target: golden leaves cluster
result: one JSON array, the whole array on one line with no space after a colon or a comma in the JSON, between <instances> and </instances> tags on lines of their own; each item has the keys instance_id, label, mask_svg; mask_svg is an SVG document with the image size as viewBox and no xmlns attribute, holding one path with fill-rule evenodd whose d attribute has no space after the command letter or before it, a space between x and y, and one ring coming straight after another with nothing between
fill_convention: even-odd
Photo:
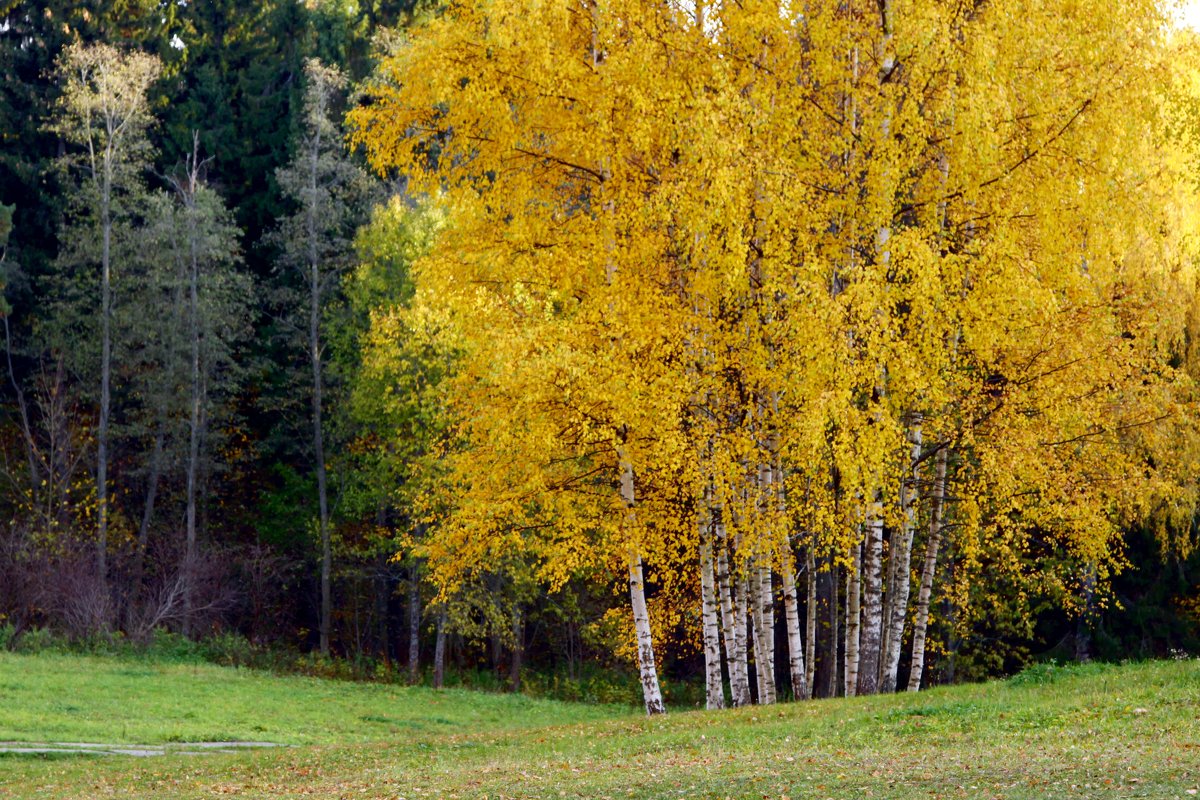
<instances>
[{"instance_id":1,"label":"golden leaves cluster","mask_svg":"<svg viewBox=\"0 0 1200 800\"><path fill-rule=\"evenodd\" d=\"M1154 0L1010 0L981 4L935 0L673 3L638 0L462 0L413 36L388 59L352 121L375 166L408 174L413 190L438 196L450 222L417 270L418 299L451 316L465 354L450 396L466 447L452 455L456 511L436 549L456 569L518 551L539 563L550 583L633 550L663 564L691 553L699 514L717 508L746 554L779 554L799 535L843 555L872 512L897 521L914 427L922 427L925 456L951 447L959 549L965 562L1003 552L1018 571L1044 536L1073 563L1119 564L1118 525L1165 502L1182 503L1181 474L1150 455L1179 440L1186 379L1175 360L1193 290L1190 195L1163 92L1187 62ZM636 473L636 525L622 512L617 476L626 458Z\"/></svg>"}]
</instances>

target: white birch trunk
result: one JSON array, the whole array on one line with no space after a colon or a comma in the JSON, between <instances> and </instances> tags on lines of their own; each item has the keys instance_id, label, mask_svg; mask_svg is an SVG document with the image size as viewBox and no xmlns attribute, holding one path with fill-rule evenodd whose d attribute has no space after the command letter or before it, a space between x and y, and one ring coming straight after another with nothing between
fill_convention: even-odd
<instances>
[{"instance_id":1,"label":"white birch trunk","mask_svg":"<svg viewBox=\"0 0 1200 800\"><path fill-rule=\"evenodd\" d=\"M926 638L932 587L935 575L941 536L942 522L944 511L948 448L943 447L937 454L927 544L916 606L910 675L907 688L909 692L919 690L924 672Z\"/></svg>"},{"instance_id":2,"label":"white birch trunk","mask_svg":"<svg viewBox=\"0 0 1200 800\"><path fill-rule=\"evenodd\" d=\"M752 610L752 602L748 595L748 581L743 575L735 583L737 590L734 601L735 615L738 625L736 632L739 640L738 645L741 655L747 666L746 696L748 705L758 699L751 695L751 684L749 680L749 659L754 647L754 641L751 637L749 626L751 622Z\"/></svg>"},{"instance_id":3,"label":"white birch trunk","mask_svg":"<svg viewBox=\"0 0 1200 800\"><path fill-rule=\"evenodd\" d=\"M666 713L657 676L649 614L645 596L643 570L641 556L632 550L629 558L628 575L639 662L639 673L642 686L647 715ZM619 455L620 465L620 489L626 516L626 524L632 527L635 521L634 516L635 496L633 467L622 451Z\"/></svg>"},{"instance_id":4,"label":"white birch trunk","mask_svg":"<svg viewBox=\"0 0 1200 800\"><path fill-rule=\"evenodd\" d=\"M648 715L661 714L666 712L658 682L652 642L650 620L644 592L642 562L640 556L634 556L630 558L629 581L638 649L640 678L643 690L646 711Z\"/></svg>"},{"instance_id":5,"label":"white birch trunk","mask_svg":"<svg viewBox=\"0 0 1200 800\"><path fill-rule=\"evenodd\" d=\"M752 564L746 569L754 579L743 578L740 584L740 593L746 598L750 629L749 634L748 645L753 655L753 660L755 671L755 702L761 704L766 693L765 680L762 667L763 657L763 645L761 631L761 606L758 594L758 588L757 568Z\"/></svg>"},{"instance_id":6,"label":"white birch trunk","mask_svg":"<svg viewBox=\"0 0 1200 800\"><path fill-rule=\"evenodd\" d=\"M911 470L901 490L901 500L903 515L903 529L899 532L894 550L891 556L893 585L888 586L890 619L884 654L883 672L880 690L888 693L896 691L898 671L911 587L911 553L916 521L916 512L918 497L919 462L922 445L922 432L919 424L913 424L909 433Z\"/></svg>"},{"instance_id":7,"label":"white birch trunk","mask_svg":"<svg viewBox=\"0 0 1200 800\"><path fill-rule=\"evenodd\" d=\"M732 595L729 562L726 554L724 526L719 517L715 521L717 548L716 560L717 566L717 587L720 597L723 635L730 680L731 698L733 707L742 707L750 704L751 700L744 642L738 632L744 629L744 621L738 616L738 608Z\"/></svg>"},{"instance_id":8,"label":"white birch trunk","mask_svg":"<svg viewBox=\"0 0 1200 800\"><path fill-rule=\"evenodd\" d=\"M878 685L883 608L882 603L882 580L881 571L883 523L881 510L877 501L873 506L866 525L867 533L864 549L862 586L863 598L863 619L860 643L857 695L869 695L877 693Z\"/></svg>"},{"instance_id":9,"label":"white birch trunk","mask_svg":"<svg viewBox=\"0 0 1200 800\"><path fill-rule=\"evenodd\" d=\"M882 540L883 526L881 496L877 496L874 508L867 524L868 533L864 558L864 617L862 637L860 645L860 664L858 694L875 694L878 690L883 661L881 649L883 642L885 621L883 601L882 561L883 553ZM879 0L878 9L880 14L881 34L878 50L880 84L886 84L891 81L895 64L893 49L894 28L893 24L894 0ZM875 248L878 262L885 267L891 262L890 241L893 231L886 221L877 228ZM891 137L892 119L890 111L885 110L880 126L881 142L886 142ZM889 209L894 198L887 197Z\"/></svg>"},{"instance_id":10,"label":"white birch trunk","mask_svg":"<svg viewBox=\"0 0 1200 800\"><path fill-rule=\"evenodd\" d=\"M711 709L725 708L724 688L722 679L718 601L715 583L711 533L712 518L707 511L701 516L699 536L700 541L701 591L703 635L706 681L706 708Z\"/></svg>"},{"instance_id":11,"label":"white birch trunk","mask_svg":"<svg viewBox=\"0 0 1200 800\"><path fill-rule=\"evenodd\" d=\"M760 704L773 704L776 700L776 687L774 671L775 652L774 641L774 604L772 571L769 565L762 565L758 568L757 595L759 605L758 624L762 624L759 639L761 650L761 661L758 669L762 675L762 693L759 700Z\"/></svg>"},{"instance_id":12,"label":"white birch trunk","mask_svg":"<svg viewBox=\"0 0 1200 800\"><path fill-rule=\"evenodd\" d=\"M844 693L846 697L856 696L859 671L859 647L861 631L861 571L862 567L861 550L861 543L855 543L852 547L852 568L848 579L847 596L847 610L844 681Z\"/></svg>"},{"instance_id":13,"label":"white birch trunk","mask_svg":"<svg viewBox=\"0 0 1200 800\"><path fill-rule=\"evenodd\" d=\"M805 667L805 658L800 628L800 624L794 562L789 552L788 561L781 573L789 658L789 670L794 700L808 699L809 691Z\"/></svg>"}]
</instances>

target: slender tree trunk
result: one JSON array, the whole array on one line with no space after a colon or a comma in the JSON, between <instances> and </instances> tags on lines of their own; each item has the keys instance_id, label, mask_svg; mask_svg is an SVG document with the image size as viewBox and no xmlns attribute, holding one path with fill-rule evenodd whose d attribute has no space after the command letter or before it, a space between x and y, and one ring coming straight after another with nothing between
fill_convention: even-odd
<instances>
[{"instance_id":1,"label":"slender tree trunk","mask_svg":"<svg viewBox=\"0 0 1200 800\"><path fill-rule=\"evenodd\" d=\"M789 669L793 699L798 700L809 698L809 691L805 669L805 659L800 628L800 620L795 579L794 560L790 551L781 574L789 657Z\"/></svg>"},{"instance_id":2,"label":"slender tree trunk","mask_svg":"<svg viewBox=\"0 0 1200 800\"><path fill-rule=\"evenodd\" d=\"M189 285L189 328L191 355L190 366L189 451L187 471L186 504L186 543L185 560L189 562L194 556L196 544L196 492L200 457L201 393L201 383L199 301L199 269L194 214L194 208L187 208L191 267Z\"/></svg>"},{"instance_id":3,"label":"slender tree trunk","mask_svg":"<svg viewBox=\"0 0 1200 800\"><path fill-rule=\"evenodd\" d=\"M866 526L867 534L864 548L862 590L863 596L863 619L860 643L857 695L869 695L877 693L878 685L882 623L882 579L881 572L883 513L877 503L869 514Z\"/></svg>"},{"instance_id":4,"label":"slender tree trunk","mask_svg":"<svg viewBox=\"0 0 1200 800\"><path fill-rule=\"evenodd\" d=\"M901 488L901 500L903 515L903 528L896 537L897 545L891 557L894 584L888 586L889 604L891 615L884 654L883 673L880 690L888 693L896 691L898 672L911 587L911 553L915 528L918 497L919 462L922 445L922 431L919 423L910 426L909 439L911 447L910 460L911 468L905 484Z\"/></svg>"},{"instance_id":5,"label":"slender tree trunk","mask_svg":"<svg viewBox=\"0 0 1200 800\"><path fill-rule=\"evenodd\" d=\"M881 557L882 597L881 626L878 667L878 680L881 688L887 661L891 637L892 611L895 599L896 575L897 560L896 555L902 532L895 530L888 531L885 527L886 540L883 545Z\"/></svg>"},{"instance_id":6,"label":"slender tree trunk","mask_svg":"<svg viewBox=\"0 0 1200 800\"><path fill-rule=\"evenodd\" d=\"M328 655L330 647L332 608L331 587L331 575L332 557L329 524L326 469L323 443L322 364L320 329L322 291L317 238L317 208L313 199L309 199L306 209L306 224L308 240L308 256L310 277L309 342L313 389L312 400L313 430L313 443L317 483L319 514L319 532L321 544L321 563L320 586L321 603L319 628L320 650L323 655ZM309 191L314 199L318 189L318 164L320 148L320 136L318 132L311 145Z\"/></svg>"},{"instance_id":7,"label":"slender tree trunk","mask_svg":"<svg viewBox=\"0 0 1200 800\"><path fill-rule=\"evenodd\" d=\"M644 582L641 556L634 555L630 558L629 575L629 582L638 649L640 678L643 690L646 711L648 715L662 714L666 712L658 681L653 649L649 614L644 592Z\"/></svg>"},{"instance_id":8,"label":"slender tree trunk","mask_svg":"<svg viewBox=\"0 0 1200 800\"><path fill-rule=\"evenodd\" d=\"M806 567L806 634L805 638L806 652L806 683L809 689L809 697L815 696L817 619L817 592L815 559L814 554L815 538L814 534L813 541L806 549L805 563Z\"/></svg>"},{"instance_id":9,"label":"slender tree trunk","mask_svg":"<svg viewBox=\"0 0 1200 800\"><path fill-rule=\"evenodd\" d=\"M195 565L197 537L197 487L199 478L203 396L201 374L201 342L198 247L195 214L195 181L197 177L194 173L184 199L188 225L190 265L189 280L189 333L191 354L190 363L189 446L186 482L186 541L183 567L185 571L183 629L184 636L190 632L192 600L192 584L191 575ZM197 167L195 162L199 152L193 152L193 170Z\"/></svg>"},{"instance_id":10,"label":"slender tree trunk","mask_svg":"<svg viewBox=\"0 0 1200 800\"><path fill-rule=\"evenodd\" d=\"M741 583L742 592L747 599L750 625L750 646L752 650L755 670L755 699L758 704L764 704L768 695L764 665L765 661L761 593L759 568L752 562L747 569L748 575Z\"/></svg>"},{"instance_id":11,"label":"slender tree trunk","mask_svg":"<svg viewBox=\"0 0 1200 800\"><path fill-rule=\"evenodd\" d=\"M885 620L883 600L882 551L883 526L881 494L877 494L867 525L868 532L864 557L864 620L860 651L860 664L858 694L864 695L877 693L883 665L883 643ZM881 35L877 53L881 83L889 83L894 77L894 0L878 0L881 28ZM883 222L876 231L875 253L879 263L887 268L891 259L890 242L892 231L889 222ZM885 110L881 123L881 139L885 141L891 138L892 119L890 110ZM891 205L894 201L889 189L887 201Z\"/></svg>"},{"instance_id":12,"label":"slender tree trunk","mask_svg":"<svg viewBox=\"0 0 1200 800\"><path fill-rule=\"evenodd\" d=\"M102 257L101 296L101 391L97 438L97 513L98 517L97 574L102 585L107 586L108 505L108 465L109 425L111 398L112 322L111 259L111 242L113 222L111 217L112 165L111 141L112 133L110 128L109 140L104 161L104 173L101 190Z\"/></svg>"},{"instance_id":13,"label":"slender tree trunk","mask_svg":"<svg viewBox=\"0 0 1200 800\"><path fill-rule=\"evenodd\" d=\"M412 566L408 596L408 670L410 683L416 684L419 678L420 626L421 615L420 592L417 567Z\"/></svg>"},{"instance_id":14,"label":"slender tree trunk","mask_svg":"<svg viewBox=\"0 0 1200 800\"><path fill-rule=\"evenodd\" d=\"M699 521L702 620L706 683L706 708L711 709L725 708L725 704L721 665L720 634L718 621L719 607L715 583L712 546L712 515L706 510L701 516Z\"/></svg>"},{"instance_id":15,"label":"slender tree trunk","mask_svg":"<svg viewBox=\"0 0 1200 800\"><path fill-rule=\"evenodd\" d=\"M513 646L511 656L509 682L511 691L515 693L521 691L521 674L523 658L525 633L524 616L520 607L516 606L513 610L512 623Z\"/></svg>"},{"instance_id":16,"label":"slender tree trunk","mask_svg":"<svg viewBox=\"0 0 1200 800\"><path fill-rule=\"evenodd\" d=\"M908 691L916 691L920 689L924 669L926 637L932 589L936 568L941 537L942 522L944 511L948 448L944 447L937 454L926 550L917 600Z\"/></svg>"},{"instance_id":17,"label":"slender tree trunk","mask_svg":"<svg viewBox=\"0 0 1200 800\"><path fill-rule=\"evenodd\" d=\"M437 615L435 641L433 687L437 689L443 688L446 650L446 635L447 613L445 608L440 608Z\"/></svg>"},{"instance_id":18,"label":"slender tree trunk","mask_svg":"<svg viewBox=\"0 0 1200 800\"><path fill-rule=\"evenodd\" d=\"M738 633L741 640L740 646L747 665L747 696L750 704L758 703L762 700L761 669L758 660L757 646L758 642L754 621L756 601L750 592L750 581L746 575L742 575L736 582L735 608L739 623ZM749 668L753 659L754 669L754 681L749 680ZM751 571L751 565L747 565L746 572Z\"/></svg>"},{"instance_id":19,"label":"slender tree trunk","mask_svg":"<svg viewBox=\"0 0 1200 800\"><path fill-rule=\"evenodd\" d=\"M848 578L847 597L847 613L845 655L844 692L848 698L856 695L859 670L859 643L861 628L861 608L860 603L861 581L861 544L857 543L852 546L852 568Z\"/></svg>"},{"instance_id":20,"label":"slender tree trunk","mask_svg":"<svg viewBox=\"0 0 1200 800\"><path fill-rule=\"evenodd\" d=\"M717 588L719 593L725 649L729 671L732 706L739 707L749 705L751 701L745 647L739 631L744 631L745 624L738 614L738 608L732 595L729 561L726 555L726 537L724 531L724 524L720 516L716 515L714 521L717 545Z\"/></svg>"},{"instance_id":21,"label":"slender tree trunk","mask_svg":"<svg viewBox=\"0 0 1200 800\"><path fill-rule=\"evenodd\" d=\"M641 556L633 550L629 557L628 574L632 609L638 648L640 681L642 685L646 711L648 715L666 713L657 676L649 613L645 595L643 570ZM635 495L633 467L621 452L620 457L620 489L626 516L626 524L632 527L634 520Z\"/></svg>"},{"instance_id":22,"label":"slender tree trunk","mask_svg":"<svg viewBox=\"0 0 1200 800\"><path fill-rule=\"evenodd\" d=\"M760 696L760 704L772 704L776 702L775 655L774 600L772 570L769 564L763 564L758 567L757 593L759 602L758 620L761 625L760 637L761 655L760 671L762 675L762 685L764 692Z\"/></svg>"}]
</instances>

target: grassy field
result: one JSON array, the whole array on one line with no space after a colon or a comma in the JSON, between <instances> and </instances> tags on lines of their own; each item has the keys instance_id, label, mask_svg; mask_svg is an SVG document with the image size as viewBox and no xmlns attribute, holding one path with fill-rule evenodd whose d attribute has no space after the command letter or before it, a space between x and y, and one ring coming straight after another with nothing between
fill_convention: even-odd
<instances>
[{"instance_id":1,"label":"grassy field","mask_svg":"<svg viewBox=\"0 0 1200 800\"><path fill-rule=\"evenodd\" d=\"M1200 791L1200 660L1129 665L1034 669L1010 681L934 690L915 695L814 702L713 713L691 711L649 721L628 708L568 704L517 697L278 677L210 666L47 655L0 655L0 739L156 742L251 738L297 745L286 749L232 755L172 756L138 760L119 757L0 757L0 797L51 798L147 797L152 798L476 798L591 797L884 798L1190 798Z\"/></svg>"}]
</instances>

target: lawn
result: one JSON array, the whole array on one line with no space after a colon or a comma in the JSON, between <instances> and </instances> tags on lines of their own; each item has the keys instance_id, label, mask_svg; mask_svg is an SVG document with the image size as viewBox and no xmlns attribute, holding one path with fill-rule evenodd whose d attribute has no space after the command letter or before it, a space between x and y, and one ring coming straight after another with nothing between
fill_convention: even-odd
<instances>
[{"instance_id":1,"label":"lawn","mask_svg":"<svg viewBox=\"0 0 1200 800\"><path fill-rule=\"evenodd\" d=\"M148 663L96 658L0 655L0 739L156 742L221 738L257 739L297 745L281 750L213 756L0 758L0 797L59 798L137 797L160 798L403 798L664 797L811 798L1190 798L1200 787L1200 660L1125 665L1035 669L1009 681L894 696L779 705L715 713L689 710L650 720L620 707L577 705L509 696L345 683L269 675L201 665Z\"/></svg>"}]
</instances>

